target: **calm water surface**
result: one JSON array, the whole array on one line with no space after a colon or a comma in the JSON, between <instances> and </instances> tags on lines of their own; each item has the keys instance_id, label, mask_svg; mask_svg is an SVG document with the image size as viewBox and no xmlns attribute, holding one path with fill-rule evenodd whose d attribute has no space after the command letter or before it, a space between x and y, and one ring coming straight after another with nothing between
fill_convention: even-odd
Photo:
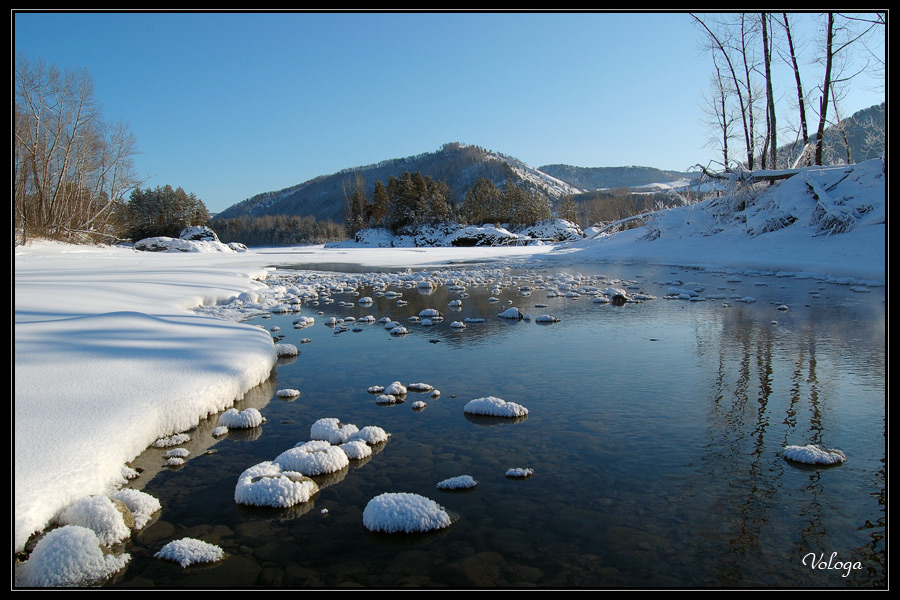
<instances>
[{"instance_id":1,"label":"calm water surface","mask_svg":"<svg viewBox=\"0 0 900 600\"><path fill-rule=\"evenodd\" d=\"M367 288L331 295L333 303L305 304L300 314L316 318L314 326L294 330L295 314L252 319L283 342L296 344L302 354L277 366L270 380L250 393L237 407L258 406L268 421L260 427L213 440L214 415L192 432L191 459L181 468L164 468L161 450L150 450L136 462L148 469L136 484L164 504L159 520L132 540L130 568L114 585L148 587L593 587L833 587L886 585L885 291L770 274L735 277L693 270L606 265L577 269L585 278L604 273L658 299L619 306L593 303L589 295L547 297L562 269L508 270L498 295L485 286L466 286L465 293L443 286L429 294L401 288L406 307ZM378 425L393 435L372 457L318 480L321 492L307 504L287 510L253 509L234 504L234 488L241 471L308 439L311 424L326 416L359 426ZM361 513L370 499L384 492L414 492L435 500L459 518L450 528L432 534L376 535L364 529ZM222 564L184 569L151 556L165 543L188 535L216 543L229 554ZM812 443L843 450L849 461L833 468L800 467L781 458L784 445ZM490 395L527 406L530 414L521 420L473 418L462 413L468 400ZM430 383L443 393L438 400L412 391L400 405L378 406L367 388L396 381ZM379 324L326 327L326 317L390 316L406 324L409 335L393 337ZM675 280L702 285L704 301L662 299ZM553 325L497 318L507 306L560 318ZM473 490L452 493L436 489L436 482L465 473L479 482ZM424 308L438 308L445 320L427 328L406 320ZM504 477L510 467L531 467L534 476L520 480ZM290 402L274 397L280 388L297 388L302 396ZM449 323L468 317L486 319L457 332ZM376 298L373 307L355 305L360 295ZM451 310L448 302L462 297L462 310ZM428 402L422 411L411 408L418 398Z\"/></svg>"}]
</instances>

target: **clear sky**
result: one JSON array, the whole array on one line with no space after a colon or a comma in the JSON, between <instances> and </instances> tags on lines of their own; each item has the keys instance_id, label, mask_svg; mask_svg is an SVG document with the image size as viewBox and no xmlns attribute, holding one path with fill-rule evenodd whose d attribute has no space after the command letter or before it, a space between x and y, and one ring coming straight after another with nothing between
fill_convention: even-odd
<instances>
[{"instance_id":1,"label":"clear sky","mask_svg":"<svg viewBox=\"0 0 900 600\"><path fill-rule=\"evenodd\" d=\"M146 187L169 184L197 194L214 213L258 193L277 190L343 169L436 150L446 142L461 142L508 154L536 167L555 162L587 167L637 165L682 171L716 157L703 122L701 94L708 88L712 67L709 52L700 51L702 38L686 13L45 13L14 13L14 53L64 67L84 67L90 72L106 121L127 121L141 151L134 164ZM884 91L862 83L842 108L848 114L884 100Z\"/></svg>"}]
</instances>

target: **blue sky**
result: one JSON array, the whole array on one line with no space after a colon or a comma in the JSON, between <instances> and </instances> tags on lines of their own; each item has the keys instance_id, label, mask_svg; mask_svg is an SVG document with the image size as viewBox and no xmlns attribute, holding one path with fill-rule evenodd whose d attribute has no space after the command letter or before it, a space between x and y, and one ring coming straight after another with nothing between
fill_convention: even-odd
<instances>
[{"instance_id":1,"label":"blue sky","mask_svg":"<svg viewBox=\"0 0 900 600\"><path fill-rule=\"evenodd\" d=\"M282 189L337 170L436 150L446 142L464 142L511 155L533 166L555 163L589 166L641 165L682 171L716 157L703 124L701 93L707 89L712 68L709 54L701 51L701 36L685 13L127 13L15 13L14 52L64 67L84 67L90 72L106 121L127 121L138 142L137 170L147 186L171 184L197 194L214 213L258 193ZM860 90L843 107L847 114L884 100L884 92Z\"/></svg>"}]
</instances>

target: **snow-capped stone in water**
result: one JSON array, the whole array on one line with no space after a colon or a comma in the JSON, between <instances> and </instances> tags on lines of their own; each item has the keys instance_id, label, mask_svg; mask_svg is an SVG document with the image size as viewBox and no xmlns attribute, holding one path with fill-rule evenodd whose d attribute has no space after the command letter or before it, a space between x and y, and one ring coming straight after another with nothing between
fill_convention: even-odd
<instances>
[{"instance_id":1,"label":"snow-capped stone in water","mask_svg":"<svg viewBox=\"0 0 900 600\"><path fill-rule=\"evenodd\" d=\"M452 524L452 519L445 509L432 500L420 495L411 493L384 493L370 500L364 510L363 517L363 524L369 530L374 532L397 533L409 533L424 532L442 529Z\"/></svg>"},{"instance_id":2,"label":"snow-capped stone in water","mask_svg":"<svg viewBox=\"0 0 900 600\"><path fill-rule=\"evenodd\" d=\"M380 404L394 404L398 403L403 402L401 397L389 394L381 394L376 397L375 403Z\"/></svg>"},{"instance_id":3,"label":"snow-capped stone in water","mask_svg":"<svg viewBox=\"0 0 900 600\"><path fill-rule=\"evenodd\" d=\"M410 390L420 392L426 392L430 391L434 389L432 385L425 383L411 383L406 386L407 390Z\"/></svg>"},{"instance_id":4,"label":"snow-capped stone in water","mask_svg":"<svg viewBox=\"0 0 900 600\"><path fill-rule=\"evenodd\" d=\"M503 312L497 315L498 317L506 319L517 320L523 319L524 315L520 312L518 308L514 307L510 307Z\"/></svg>"},{"instance_id":5,"label":"snow-capped stone in water","mask_svg":"<svg viewBox=\"0 0 900 600\"><path fill-rule=\"evenodd\" d=\"M339 446L347 455L350 460L357 460L371 456L372 450L366 442L361 440L352 440L343 443Z\"/></svg>"},{"instance_id":6,"label":"snow-capped stone in water","mask_svg":"<svg viewBox=\"0 0 900 600\"><path fill-rule=\"evenodd\" d=\"M409 333L408 328L398 325L390 329L389 333L393 336L403 336Z\"/></svg>"},{"instance_id":7,"label":"snow-capped stone in water","mask_svg":"<svg viewBox=\"0 0 900 600\"><path fill-rule=\"evenodd\" d=\"M423 309L418 316L421 318L427 318L442 317L441 313L436 309L431 308L427 309Z\"/></svg>"},{"instance_id":8,"label":"snow-capped stone in water","mask_svg":"<svg viewBox=\"0 0 900 600\"><path fill-rule=\"evenodd\" d=\"M441 394L440 390L434 389L431 393L431 397L436 399L440 397L442 395Z\"/></svg>"},{"instance_id":9,"label":"snow-capped stone in water","mask_svg":"<svg viewBox=\"0 0 900 600\"><path fill-rule=\"evenodd\" d=\"M385 388L382 386L375 385L377 386L371 386L367 389L368 393L373 394L380 394L384 392Z\"/></svg>"},{"instance_id":10,"label":"snow-capped stone in water","mask_svg":"<svg viewBox=\"0 0 900 600\"><path fill-rule=\"evenodd\" d=\"M492 396L488 396L470 401L464 406L464 412L469 414L480 415L506 417L521 417L528 415L528 410L523 406L512 402L508 402Z\"/></svg>"},{"instance_id":11,"label":"snow-capped stone in water","mask_svg":"<svg viewBox=\"0 0 900 600\"><path fill-rule=\"evenodd\" d=\"M266 506L280 508L285 508L306 502L319 490L318 485L312 480L297 471L283 470L281 466L268 460L247 469L239 476L235 491L234 499L237 504L256 506Z\"/></svg>"},{"instance_id":12,"label":"snow-capped stone in water","mask_svg":"<svg viewBox=\"0 0 900 600\"><path fill-rule=\"evenodd\" d=\"M455 321L451 322L450 327L456 329L463 329L467 327L465 323L460 321Z\"/></svg>"},{"instance_id":13,"label":"snow-capped stone in water","mask_svg":"<svg viewBox=\"0 0 900 600\"><path fill-rule=\"evenodd\" d=\"M367 296L368 297L363 297L358 299L358 304L363 305L369 305L373 304L373 300L372 298Z\"/></svg>"},{"instance_id":14,"label":"snow-capped stone in water","mask_svg":"<svg viewBox=\"0 0 900 600\"><path fill-rule=\"evenodd\" d=\"M180 457L171 457L166 460L165 463L168 466L174 467L183 465L185 463L185 459Z\"/></svg>"},{"instance_id":15,"label":"snow-capped stone in water","mask_svg":"<svg viewBox=\"0 0 900 600\"><path fill-rule=\"evenodd\" d=\"M296 471L304 475L311 476L327 474L341 470L349 465L349 457L340 447L331 445L323 440L314 440L284 451L272 461L279 465L283 470Z\"/></svg>"},{"instance_id":16,"label":"snow-capped stone in water","mask_svg":"<svg viewBox=\"0 0 900 600\"><path fill-rule=\"evenodd\" d=\"M275 349L277 357L284 357L297 356L299 355L299 351L295 345L286 343L279 343L275 345Z\"/></svg>"},{"instance_id":17,"label":"snow-capped stone in water","mask_svg":"<svg viewBox=\"0 0 900 600\"><path fill-rule=\"evenodd\" d=\"M435 486L439 489L466 489L475 487L477 485L477 481L469 475L462 475L441 481Z\"/></svg>"},{"instance_id":18,"label":"snow-capped stone in water","mask_svg":"<svg viewBox=\"0 0 900 600\"><path fill-rule=\"evenodd\" d=\"M846 461L846 456L842 451L835 449L824 449L815 445L811 444L805 446L791 445L784 448L783 456L789 460L809 464L833 465L842 463Z\"/></svg>"},{"instance_id":19,"label":"snow-capped stone in water","mask_svg":"<svg viewBox=\"0 0 900 600\"><path fill-rule=\"evenodd\" d=\"M423 409L428 405L423 401L419 400L412 403L412 408L418 410Z\"/></svg>"},{"instance_id":20,"label":"snow-capped stone in water","mask_svg":"<svg viewBox=\"0 0 900 600\"><path fill-rule=\"evenodd\" d=\"M212 431L212 435L215 437L219 437L224 435L228 433L228 428L220 425L220 426L215 427Z\"/></svg>"},{"instance_id":21,"label":"snow-capped stone in water","mask_svg":"<svg viewBox=\"0 0 900 600\"><path fill-rule=\"evenodd\" d=\"M183 568L196 563L212 563L224 559L225 553L220 547L200 540L189 538L183 538L165 544L153 557L177 562Z\"/></svg>"},{"instance_id":22,"label":"snow-capped stone in water","mask_svg":"<svg viewBox=\"0 0 900 600\"><path fill-rule=\"evenodd\" d=\"M185 443L190 441L190 436L184 432L170 436L157 439L152 445L153 447L160 448L169 447Z\"/></svg>"},{"instance_id":23,"label":"snow-capped stone in water","mask_svg":"<svg viewBox=\"0 0 900 600\"><path fill-rule=\"evenodd\" d=\"M76 525L67 525L51 531L38 542L26 563L22 565L18 573L17 585L25 587L82 587L95 585L125 567L131 558L129 554L118 555L110 554L104 550L96 534L88 528Z\"/></svg>"},{"instance_id":24,"label":"snow-capped stone in water","mask_svg":"<svg viewBox=\"0 0 900 600\"><path fill-rule=\"evenodd\" d=\"M343 424L336 418L323 418L318 420L311 426L310 435L310 440L324 440L332 444L341 444L351 439L354 434L358 433L359 428L352 424Z\"/></svg>"},{"instance_id":25,"label":"snow-capped stone in water","mask_svg":"<svg viewBox=\"0 0 900 600\"><path fill-rule=\"evenodd\" d=\"M384 393L389 395L400 396L406 395L408 390L401 382L395 381L385 388Z\"/></svg>"},{"instance_id":26,"label":"snow-capped stone in water","mask_svg":"<svg viewBox=\"0 0 900 600\"><path fill-rule=\"evenodd\" d=\"M511 468L506 471L505 476L509 478L525 478L529 477L534 474L532 468Z\"/></svg>"},{"instance_id":27,"label":"snow-capped stone in water","mask_svg":"<svg viewBox=\"0 0 900 600\"><path fill-rule=\"evenodd\" d=\"M280 398L293 398L301 395L300 391L295 389L285 388L286 389L281 389L276 392L276 396Z\"/></svg>"},{"instance_id":28,"label":"snow-capped stone in water","mask_svg":"<svg viewBox=\"0 0 900 600\"><path fill-rule=\"evenodd\" d=\"M352 436L351 441L359 440L365 442L370 445L374 445L389 440L390 434L380 427L376 426L365 426L357 433Z\"/></svg>"},{"instance_id":29,"label":"snow-capped stone in water","mask_svg":"<svg viewBox=\"0 0 900 600\"><path fill-rule=\"evenodd\" d=\"M232 408L227 410L219 416L218 424L231 429L249 428L256 427L262 424L265 420L258 409L251 407L242 411Z\"/></svg>"},{"instance_id":30,"label":"snow-capped stone in water","mask_svg":"<svg viewBox=\"0 0 900 600\"><path fill-rule=\"evenodd\" d=\"M123 502L132 514L135 522L134 529L141 529L148 524L153 514L161 510L161 504L159 500L146 492L125 488L108 495L110 498Z\"/></svg>"},{"instance_id":31,"label":"snow-capped stone in water","mask_svg":"<svg viewBox=\"0 0 900 600\"><path fill-rule=\"evenodd\" d=\"M294 328L298 329L314 325L315 321L313 317L302 316L293 322Z\"/></svg>"},{"instance_id":32,"label":"snow-capped stone in water","mask_svg":"<svg viewBox=\"0 0 900 600\"><path fill-rule=\"evenodd\" d=\"M452 301L448 304L448 306L456 308L462 307L462 301L457 299Z\"/></svg>"},{"instance_id":33,"label":"snow-capped stone in water","mask_svg":"<svg viewBox=\"0 0 900 600\"><path fill-rule=\"evenodd\" d=\"M783 311L788 311L789 309L787 305L783 305L783 304L776 307L776 310Z\"/></svg>"},{"instance_id":34,"label":"snow-capped stone in water","mask_svg":"<svg viewBox=\"0 0 900 600\"><path fill-rule=\"evenodd\" d=\"M164 458L173 458L171 457L186 458L189 454L189 450L182 448L176 448L169 450L164 453Z\"/></svg>"},{"instance_id":35,"label":"snow-capped stone in water","mask_svg":"<svg viewBox=\"0 0 900 600\"><path fill-rule=\"evenodd\" d=\"M123 502L106 496L87 496L78 500L63 510L59 517L59 523L66 525L76 525L88 528L95 533L100 543L108 546L119 543L131 536L131 529L135 524L134 517Z\"/></svg>"},{"instance_id":36,"label":"snow-capped stone in water","mask_svg":"<svg viewBox=\"0 0 900 600\"><path fill-rule=\"evenodd\" d=\"M561 320L557 317L549 315L538 315L534 320L539 323L555 323Z\"/></svg>"}]
</instances>

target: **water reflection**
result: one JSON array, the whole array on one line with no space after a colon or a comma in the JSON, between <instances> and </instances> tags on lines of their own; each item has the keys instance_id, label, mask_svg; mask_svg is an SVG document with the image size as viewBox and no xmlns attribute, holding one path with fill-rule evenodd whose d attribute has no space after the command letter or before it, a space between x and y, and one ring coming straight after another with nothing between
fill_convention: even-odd
<instances>
[{"instance_id":1,"label":"water reflection","mask_svg":"<svg viewBox=\"0 0 900 600\"><path fill-rule=\"evenodd\" d=\"M364 277L301 312L317 318L314 326L295 331L289 315L273 315L265 324L278 324L287 344L308 337L297 360L277 366L277 381L260 390L266 422L253 443L238 443L230 436L177 472L165 470L144 485L165 504L157 531L205 531L230 553L222 579L162 569L148 556L169 537L152 533L136 545L136 558L120 585L139 584L180 587L202 580L213 586L332 587L340 585L450 587L884 586L885 581L884 305L880 294L856 295L843 286L815 284L816 298L809 297L810 282L758 277L738 282L716 273L687 272L709 298L704 302L660 299L680 272L639 272L622 265L602 278L585 268L559 276L552 270L496 270L482 279L457 271L426 295L407 285L392 288L400 298ZM374 455L319 483L320 493L306 505L278 516L233 505L234 486L238 473L308 438L310 424L326 416L349 423L381 426L393 435ZM450 528L429 536L372 536L362 526L361 513L370 498L387 491L408 491L432 498L460 517ZM799 468L780 457L784 444L819 443L844 450L851 459L836 469ZM529 417L515 421L464 414L464 403L489 394L527 406ZM381 407L367 389L395 381L429 383L442 392L439 398L410 392L405 403ZM639 304L594 304L588 288L614 280L660 298ZM808 552L832 554L864 565L847 576L801 564ZM496 317L508 306L561 318L551 326ZM437 482L465 473L480 482L470 493L452 495L434 488ZM409 327L409 335L393 338L380 323L359 324L363 315L394 318ZM427 328L408 320L427 307L442 311L444 319ZM339 335L322 323L326 317L355 318L353 330ZM290 402L271 401L277 386L300 389L302 395ZM531 467L535 474L524 481L504 477L507 469ZM484 319L454 330L451 321ZM424 410L411 408L418 397L427 401ZM374 298L370 306L355 302L363 295ZM752 294L756 303L734 301Z\"/></svg>"}]
</instances>

